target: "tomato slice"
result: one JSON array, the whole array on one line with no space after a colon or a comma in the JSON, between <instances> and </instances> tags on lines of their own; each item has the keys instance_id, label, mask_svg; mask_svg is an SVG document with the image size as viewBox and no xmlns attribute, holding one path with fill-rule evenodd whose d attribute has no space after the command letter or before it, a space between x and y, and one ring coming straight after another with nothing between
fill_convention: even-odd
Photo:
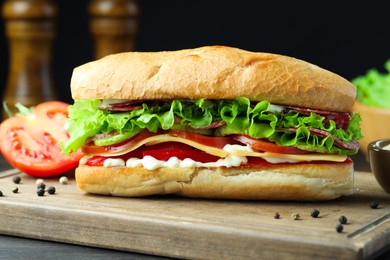
<instances>
[{"instance_id":1,"label":"tomato slice","mask_svg":"<svg viewBox=\"0 0 390 260\"><path fill-rule=\"evenodd\" d=\"M56 101L49 101L37 105L32 114L25 116L17 116L9 118L3 121L0 126L0 150L6 160L14 167L25 173L35 177L48 177L68 172L77 167L80 159L84 155L80 152L73 153L70 157L62 154L60 143L69 140L69 134L64 128L65 121L67 116L67 110L68 104Z\"/></svg>"},{"instance_id":2,"label":"tomato slice","mask_svg":"<svg viewBox=\"0 0 390 260\"><path fill-rule=\"evenodd\" d=\"M65 134L66 138L64 137L63 136L65 142L69 137L69 133L67 131L63 131L64 127L65 124L68 117L68 104L63 102L57 101L47 101L36 106L34 112L37 116L38 117L42 119L50 120L51 125L53 130L55 129L60 132L58 133Z\"/></svg>"},{"instance_id":3,"label":"tomato slice","mask_svg":"<svg viewBox=\"0 0 390 260\"><path fill-rule=\"evenodd\" d=\"M310 152L303 150L302 150L298 148L289 146L280 146L267 140L261 139L255 139L246 135L233 135L233 139L240 142L244 144L250 145L253 148L261 151L277 153L286 154L305 154Z\"/></svg>"},{"instance_id":4,"label":"tomato slice","mask_svg":"<svg viewBox=\"0 0 390 260\"><path fill-rule=\"evenodd\" d=\"M194 148L189 145L183 143L175 142L162 142L164 143L160 143L146 146L142 147L142 151L151 150L172 150L170 149L179 150L185 150L183 151L194 150L192 149Z\"/></svg>"},{"instance_id":5,"label":"tomato slice","mask_svg":"<svg viewBox=\"0 0 390 260\"><path fill-rule=\"evenodd\" d=\"M45 117L49 119L53 119L55 121L60 125L64 125L65 121L68 117L68 104L60 101L48 101L37 105L34 110L34 113L40 117L43 118Z\"/></svg>"},{"instance_id":6,"label":"tomato slice","mask_svg":"<svg viewBox=\"0 0 390 260\"><path fill-rule=\"evenodd\" d=\"M189 158L195 161L206 163L207 162L214 162L221 158L217 156L213 156L203 151L195 149L190 146L181 143L173 142L167 142L149 146L143 146L129 153L119 156L115 156L111 157L101 156L97 155L92 157L87 160L86 165L91 166L103 166L105 159L110 158L119 158L125 161L131 157L142 158L145 156L151 156L158 160L167 161L172 157L176 157L181 160Z\"/></svg>"},{"instance_id":7,"label":"tomato slice","mask_svg":"<svg viewBox=\"0 0 390 260\"><path fill-rule=\"evenodd\" d=\"M138 158L142 158L142 151L141 151L137 149L137 150L123 155L110 157L97 155L93 156L86 161L85 164L85 165L90 166L102 166L104 165L104 161L109 158L118 159L122 159L125 161L128 159L133 157Z\"/></svg>"},{"instance_id":8,"label":"tomato slice","mask_svg":"<svg viewBox=\"0 0 390 260\"><path fill-rule=\"evenodd\" d=\"M225 145L230 144L232 144L237 143L230 137L219 137L207 136L190 132L178 130L169 130L167 133L173 136L176 136L181 138L190 140L208 146L222 149Z\"/></svg>"}]
</instances>

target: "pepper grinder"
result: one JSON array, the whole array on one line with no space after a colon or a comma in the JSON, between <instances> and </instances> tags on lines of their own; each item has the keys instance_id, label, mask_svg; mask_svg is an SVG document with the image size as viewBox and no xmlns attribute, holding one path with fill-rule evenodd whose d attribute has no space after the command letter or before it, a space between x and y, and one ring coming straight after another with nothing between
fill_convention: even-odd
<instances>
[{"instance_id":1,"label":"pepper grinder","mask_svg":"<svg viewBox=\"0 0 390 260\"><path fill-rule=\"evenodd\" d=\"M53 100L57 98L53 84L51 69L51 64L52 46L55 32L55 22L54 20L57 16L57 6L50 0L6 0L3 4L2 14L5 21L5 33L7 37L9 46L9 72L5 90L3 94L3 99L7 104L8 108L13 112L16 110L14 106L18 102L28 107L36 105L41 102L48 100ZM7 116L3 113L3 119Z\"/></svg>"},{"instance_id":2,"label":"pepper grinder","mask_svg":"<svg viewBox=\"0 0 390 260\"><path fill-rule=\"evenodd\" d=\"M136 34L138 30L138 23L140 11L138 0L91 0L88 7L88 11L90 16L90 28L95 44L94 55L95 59L99 59L109 54L129 51L133 51L135 48L135 44Z\"/></svg>"}]
</instances>

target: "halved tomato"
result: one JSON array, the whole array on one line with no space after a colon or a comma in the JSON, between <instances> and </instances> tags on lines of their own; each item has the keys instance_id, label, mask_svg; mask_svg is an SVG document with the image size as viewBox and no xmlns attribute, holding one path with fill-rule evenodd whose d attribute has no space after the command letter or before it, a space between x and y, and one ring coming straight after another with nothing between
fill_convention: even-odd
<instances>
[{"instance_id":1,"label":"halved tomato","mask_svg":"<svg viewBox=\"0 0 390 260\"><path fill-rule=\"evenodd\" d=\"M267 140L261 139L255 139L246 135L233 135L233 139L240 142L244 144L250 145L253 148L261 151L277 153L286 154L302 154L309 153L308 151L302 150L298 148L289 146L280 146Z\"/></svg>"},{"instance_id":2,"label":"halved tomato","mask_svg":"<svg viewBox=\"0 0 390 260\"><path fill-rule=\"evenodd\" d=\"M27 115L11 117L3 121L0 125L0 150L6 160L14 167L25 173L35 177L47 177L65 173L77 167L80 159L84 155L80 152L76 152L69 156L62 154L61 150L60 143L69 140L69 133L63 128L68 114L67 110L68 104L57 101L48 101L37 105L32 113Z\"/></svg>"}]
</instances>

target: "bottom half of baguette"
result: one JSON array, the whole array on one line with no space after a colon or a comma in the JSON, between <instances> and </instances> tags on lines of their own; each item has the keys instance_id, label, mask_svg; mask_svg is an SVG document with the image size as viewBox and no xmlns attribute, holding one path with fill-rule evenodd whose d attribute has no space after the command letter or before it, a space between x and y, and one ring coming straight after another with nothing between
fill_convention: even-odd
<instances>
[{"instance_id":1,"label":"bottom half of baguette","mask_svg":"<svg viewBox=\"0 0 390 260\"><path fill-rule=\"evenodd\" d=\"M345 195L350 195L353 191L353 161L341 163L320 163L276 164L271 166L219 168L159 168L155 170L149 170L144 168L116 167L97 167L82 165L76 169L76 180L79 189L89 193L118 196L133 197L138 197L159 194L175 194L188 197L224 199L281 200L330 200Z\"/></svg>"}]
</instances>

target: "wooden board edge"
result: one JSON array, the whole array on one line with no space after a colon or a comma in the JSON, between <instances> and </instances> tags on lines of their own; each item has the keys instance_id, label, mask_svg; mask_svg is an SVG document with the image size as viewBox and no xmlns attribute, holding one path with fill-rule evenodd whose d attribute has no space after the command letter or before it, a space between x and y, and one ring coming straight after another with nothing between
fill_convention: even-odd
<instances>
[{"instance_id":1,"label":"wooden board edge","mask_svg":"<svg viewBox=\"0 0 390 260\"><path fill-rule=\"evenodd\" d=\"M296 239L289 239L285 240L249 230L235 230L228 227L208 225L199 225L188 222L181 222L166 220L157 220L135 216L125 220L119 215L98 214L77 210L64 212L60 210L44 210L38 207L21 209L17 206L9 204L2 207L8 213L3 214L0 224L0 232L5 234L58 242L148 254L179 258L229 259L260 258L276 258L286 259L294 255L302 259L313 259L313 257L347 259L358 259L359 250L353 245L348 243L340 245L325 246L317 241L307 245ZM100 223L106 223L103 228ZM30 212L27 217L25 212Z\"/></svg>"}]
</instances>

